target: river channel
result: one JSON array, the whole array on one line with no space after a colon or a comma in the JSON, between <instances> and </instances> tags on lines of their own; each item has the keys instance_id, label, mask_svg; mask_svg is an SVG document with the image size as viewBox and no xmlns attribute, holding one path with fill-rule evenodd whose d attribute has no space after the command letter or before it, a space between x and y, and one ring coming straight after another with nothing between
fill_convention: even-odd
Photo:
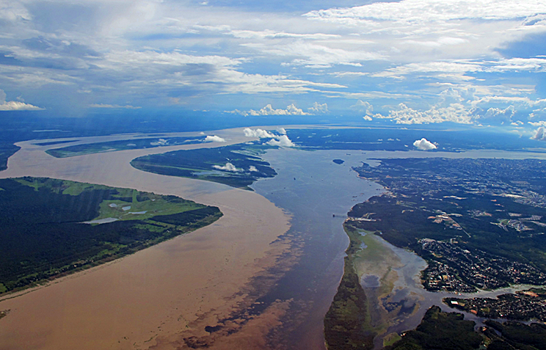
<instances>
[{"instance_id":1,"label":"river channel","mask_svg":"<svg viewBox=\"0 0 546 350\"><path fill-rule=\"evenodd\" d=\"M344 231L342 225L351 207L382 191L382 187L377 184L360 179L352 168L361 164L363 152L338 151L305 151L290 149L270 150L263 156L279 174L273 178L261 180L252 185L255 191L286 211L292 216L291 227L287 234L295 238L301 248L300 262L279 281L277 288L270 293L271 298L294 299L291 312L300 316L294 321L291 317L292 327L285 337L288 347L296 349L324 349L323 330L323 318L336 292L342 274L344 252L348 245L348 238ZM344 159L344 164L334 164L333 159Z\"/></svg>"}]
</instances>

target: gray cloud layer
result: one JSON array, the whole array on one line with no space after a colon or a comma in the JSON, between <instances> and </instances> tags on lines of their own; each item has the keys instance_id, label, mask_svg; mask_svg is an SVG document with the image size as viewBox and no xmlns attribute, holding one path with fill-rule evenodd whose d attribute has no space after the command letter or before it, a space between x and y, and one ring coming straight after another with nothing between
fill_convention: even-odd
<instances>
[{"instance_id":1,"label":"gray cloud layer","mask_svg":"<svg viewBox=\"0 0 546 350\"><path fill-rule=\"evenodd\" d=\"M530 56L509 49L532 38L546 43L546 4L539 1L495 0L405 0L397 2L373 2L359 7L354 1L322 1L316 5L280 2L281 11L264 11L254 2L193 2L189 1L69 0L0 2L0 88L5 90L11 103L1 108L74 108L126 108L179 106L183 108L238 112L244 115L295 115L351 112L371 121L383 118L402 124L452 122L470 124L516 124L546 120L543 74L546 70L546 57ZM19 96L29 102L14 101Z\"/></svg>"}]
</instances>

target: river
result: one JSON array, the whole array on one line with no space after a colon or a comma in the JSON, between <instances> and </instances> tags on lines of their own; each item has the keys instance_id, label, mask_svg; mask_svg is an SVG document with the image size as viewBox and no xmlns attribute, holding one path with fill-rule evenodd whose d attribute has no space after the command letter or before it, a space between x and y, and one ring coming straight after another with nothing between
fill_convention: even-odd
<instances>
[{"instance_id":1,"label":"river","mask_svg":"<svg viewBox=\"0 0 546 350\"><path fill-rule=\"evenodd\" d=\"M144 250L115 262L71 276L13 299L2 300L0 308L12 310L0 327L0 349L17 348L55 349L142 348L169 349L191 336L219 349L239 348L242 343L248 349L276 345L269 341L272 329L277 329L277 347L297 349L324 349L322 321L339 284L343 268L343 259L348 240L342 226L346 214L354 205L383 192L382 186L359 178L352 168L364 161L377 165L375 158L410 157L481 157L485 152L459 153L328 151L305 151L293 149L270 150L263 157L277 170L277 177L258 181L253 186L255 192L236 190L218 184L146 173L133 168L128 164L134 157L173 150L223 146L219 144L186 145L160 149L124 151L56 159L44 153L47 148L29 142L20 143L22 149L9 159L8 170L1 172L0 177L29 176L45 176L176 195L219 207L226 215L213 225ZM425 263L414 254L383 243L398 255L403 266L399 268L395 299L406 302L409 310L412 302L420 302L419 311L393 325L392 332L415 328L428 305L441 303L442 294L425 292L415 278ZM230 323L234 310L246 302L265 306L235 333L208 332L221 320ZM259 278L267 279L284 259L295 259L288 271L278 271L274 286L254 301L248 287ZM215 131L230 144L249 141L240 130ZM518 154L494 151L486 156L502 158L546 157L536 153ZM80 138L78 143L131 139L126 134L101 138ZM335 164L333 159L343 159L345 163Z\"/></svg>"},{"instance_id":2,"label":"river","mask_svg":"<svg viewBox=\"0 0 546 350\"><path fill-rule=\"evenodd\" d=\"M285 210L292 216L291 227L287 234L295 237L301 250L300 261L279 282L277 287L269 295L270 299L293 299L291 312L300 317L288 317L289 329L284 340L292 349L324 349L323 330L323 318L337 290L343 269L344 252L348 245L348 238L342 227L348 211L355 205L382 191L382 187L377 184L360 179L352 168L361 164L362 152L338 151L305 151L290 149L269 150L263 157L274 167L278 175L270 179L259 180L252 186L254 190ZM333 159L344 159L344 164L334 164Z\"/></svg>"}]
</instances>

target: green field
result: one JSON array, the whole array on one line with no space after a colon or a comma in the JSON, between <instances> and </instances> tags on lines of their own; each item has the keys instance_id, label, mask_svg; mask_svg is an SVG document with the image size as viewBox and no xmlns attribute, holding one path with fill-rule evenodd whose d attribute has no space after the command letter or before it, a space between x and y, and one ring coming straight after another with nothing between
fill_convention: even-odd
<instances>
[{"instance_id":1,"label":"green field","mask_svg":"<svg viewBox=\"0 0 546 350\"><path fill-rule=\"evenodd\" d=\"M217 220L222 214L218 208L203 205L174 196L164 196L133 190L53 179L25 177L25 178L0 180L0 209L3 214L0 218L0 239L3 243L0 247L0 293L21 289L61 275L100 264L123 256L209 224Z\"/></svg>"}]
</instances>

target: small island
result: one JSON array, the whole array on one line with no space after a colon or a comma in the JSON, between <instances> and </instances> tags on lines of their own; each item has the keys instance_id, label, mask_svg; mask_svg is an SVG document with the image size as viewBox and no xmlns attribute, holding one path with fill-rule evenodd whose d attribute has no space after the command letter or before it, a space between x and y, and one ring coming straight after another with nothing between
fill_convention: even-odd
<instances>
[{"instance_id":1,"label":"small island","mask_svg":"<svg viewBox=\"0 0 546 350\"><path fill-rule=\"evenodd\" d=\"M343 164L345 161L341 159L334 159L333 162L339 165Z\"/></svg>"}]
</instances>

